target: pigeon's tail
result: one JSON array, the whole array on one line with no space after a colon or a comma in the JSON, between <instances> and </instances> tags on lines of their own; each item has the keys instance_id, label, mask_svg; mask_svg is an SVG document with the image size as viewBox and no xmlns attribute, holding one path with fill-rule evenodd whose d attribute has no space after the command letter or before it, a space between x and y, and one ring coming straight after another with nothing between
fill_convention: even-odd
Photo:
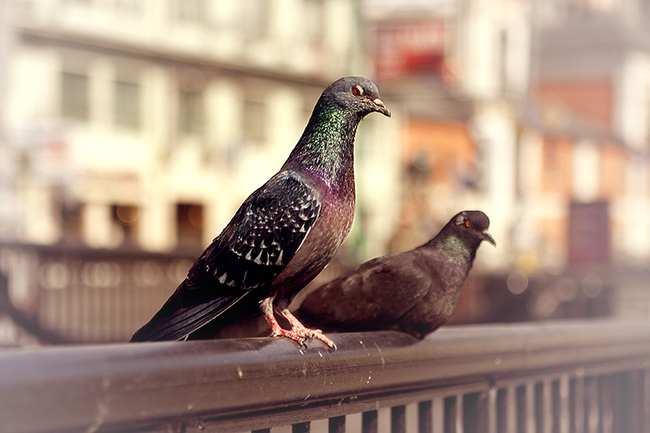
<instances>
[{"instance_id":1,"label":"pigeon's tail","mask_svg":"<svg viewBox=\"0 0 650 433\"><path fill-rule=\"evenodd\" d=\"M185 280L163 306L148 323L135 332L130 341L134 342L157 341L174 341L183 339L193 332L202 327L219 316L240 300L247 292L236 294L224 295L214 298L192 297L192 289Z\"/></svg>"}]
</instances>

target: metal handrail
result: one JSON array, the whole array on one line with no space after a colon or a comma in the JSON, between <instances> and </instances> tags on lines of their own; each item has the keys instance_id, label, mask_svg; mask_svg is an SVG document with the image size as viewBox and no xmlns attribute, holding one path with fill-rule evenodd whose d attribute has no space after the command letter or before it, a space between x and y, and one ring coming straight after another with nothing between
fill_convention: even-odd
<instances>
[{"instance_id":1,"label":"metal handrail","mask_svg":"<svg viewBox=\"0 0 650 433\"><path fill-rule=\"evenodd\" d=\"M226 428L266 426L261 420L269 416L291 423L331 417L374 408L379 396L396 396L444 386L473 386L544 374L555 371L615 371L620 368L650 370L650 321L609 320L445 327L420 341L399 332L353 333L330 335L339 348L335 352L314 341L301 348L289 340L268 338L229 340L127 344L19 349L0 352L0 431L25 432L50 431L86 431L146 428L183 424L197 429L206 423Z\"/></svg>"}]
</instances>

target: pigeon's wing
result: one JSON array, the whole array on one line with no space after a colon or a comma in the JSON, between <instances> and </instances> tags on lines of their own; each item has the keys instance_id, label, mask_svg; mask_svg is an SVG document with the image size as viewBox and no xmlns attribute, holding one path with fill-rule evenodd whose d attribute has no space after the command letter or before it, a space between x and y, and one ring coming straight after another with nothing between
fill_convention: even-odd
<instances>
[{"instance_id":1,"label":"pigeon's wing","mask_svg":"<svg viewBox=\"0 0 650 433\"><path fill-rule=\"evenodd\" d=\"M186 278L150 321L135 332L130 342L159 341L170 341L183 339L215 318L244 298L249 293L245 291L238 293L228 291L216 284L212 288L215 293L211 297L205 287L193 286L190 280Z\"/></svg>"},{"instance_id":2,"label":"pigeon's wing","mask_svg":"<svg viewBox=\"0 0 650 433\"><path fill-rule=\"evenodd\" d=\"M189 271L187 277L153 318L133 335L132 341L175 340L181 339L217 317L244 298L261 299L269 295L269 286L291 260L309 233L319 215L321 207L320 196L296 174L288 172L278 174L257 190L244 202L231 221L223 231L202 254Z\"/></svg>"},{"instance_id":3,"label":"pigeon's wing","mask_svg":"<svg viewBox=\"0 0 650 433\"><path fill-rule=\"evenodd\" d=\"M308 295L301 305L298 315L311 325L338 330L362 330L385 329L409 312L430 291L431 277L411 256L409 252L377 258L364 263L350 272L318 288Z\"/></svg>"}]
</instances>

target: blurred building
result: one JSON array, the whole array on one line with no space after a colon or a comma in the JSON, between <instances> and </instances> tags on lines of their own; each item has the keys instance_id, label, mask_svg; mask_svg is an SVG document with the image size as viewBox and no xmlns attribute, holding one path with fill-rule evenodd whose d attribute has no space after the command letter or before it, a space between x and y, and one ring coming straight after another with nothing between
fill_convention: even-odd
<instances>
[{"instance_id":1,"label":"blurred building","mask_svg":"<svg viewBox=\"0 0 650 433\"><path fill-rule=\"evenodd\" d=\"M537 2L526 0L440 0L433 2L410 1L406 5L374 0L368 37L375 62L375 70L385 92L401 103L406 116L403 140L406 178L416 186L410 193L423 194L427 216L441 221L461 207L483 207L491 217L499 243L498 264L521 265L531 271L635 261L644 265L650 257L650 224L629 224L630 215L641 215L648 206L648 145L650 133L650 11L645 1L576 1ZM407 220L418 214L407 197L403 214Z\"/></svg>"},{"instance_id":2,"label":"blurred building","mask_svg":"<svg viewBox=\"0 0 650 433\"><path fill-rule=\"evenodd\" d=\"M561 225L570 227L568 239L557 239L554 243L569 243L565 251L570 265L580 266L590 261L600 266L611 259L613 263L646 267L650 261L650 223L643 218L637 223L630 223L638 215L644 215L650 204L648 152L650 148L650 6L648 2L628 0L619 2L608 1L586 2L569 1L540 4L540 25L539 64L535 92L540 102L537 117L541 122L543 137L539 146L541 161L548 165L547 174L554 174L555 185L546 192L548 222L554 219ZM585 244L570 234L582 230L591 241ZM558 201L571 202L572 206L557 206ZM592 227L586 227L588 218Z\"/></svg>"},{"instance_id":3,"label":"blurred building","mask_svg":"<svg viewBox=\"0 0 650 433\"><path fill-rule=\"evenodd\" d=\"M460 304L474 305L475 315L462 313L469 322L486 313L491 300L503 306L508 305L498 286L512 297L521 296L529 287L525 302L512 302L495 317L519 317L523 306L529 318L570 317L575 314L621 314L650 315L650 300L646 293L648 265L650 261L650 224L644 216L649 208L650 78L650 9L646 1L629 0L621 1L450 0L395 2L367 0L368 10L372 12L367 34L377 76L384 92L400 102L406 118L402 141L405 190L402 203L401 224L391 247L400 251L423 241L461 208L481 208L490 216L498 249L482 248L476 267L504 275L486 284L468 284L468 296Z\"/></svg>"},{"instance_id":4,"label":"blurred building","mask_svg":"<svg viewBox=\"0 0 650 433\"><path fill-rule=\"evenodd\" d=\"M612 313L627 317L650 317L650 299L647 288L650 259L650 224L644 216L650 205L649 175L650 123L650 7L647 1L628 0L620 1L567 1L539 3L538 23L539 37L537 74L534 89L537 105L529 117L537 127L532 139L533 158L540 162L535 168L539 182L530 197L542 219L540 238L563 259L561 265L581 276L580 285L584 293L600 293L613 286L610 305Z\"/></svg>"},{"instance_id":5,"label":"blurred building","mask_svg":"<svg viewBox=\"0 0 650 433\"><path fill-rule=\"evenodd\" d=\"M278 169L299 137L322 89L340 76L366 73L359 41L359 12L352 0L227 1L177 0L15 0L3 3L0 87L2 94L2 181L0 214L3 238L42 244L62 242L107 248L125 246L161 251L177 248L199 250L221 231L243 199ZM360 217L353 238L363 256L365 249L382 251L397 213L390 201L398 195L398 121L368 119L360 128L357 144Z\"/></svg>"},{"instance_id":6,"label":"blurred building","mask_svg":"<svg viewBox=\"0 0 650 433\"><path fill-rule=\"evenodd\" d=\"M86 249L40 246L0 256L0 272L14 271L9 284L19 307L34 314L35 322L87 342L125 339L158 308L189 266L187 260L218 234L244 198L278 169L297 140L322 89L339 76L362 73L375 79L394 117L367 116L358 131L356 157L358 202L355 224L343 251L355 261L420 245L461 209L484 209L499 248L482 247L452 322L520 320L616 314L650 316L647 282L650 257L650 223L645 216L650 208L650 7L643 0L407 0L244 0L15 0L0 2L0 98L7 103L0 105L0 240L108 248L127 247L178 254L98 252L91 256ZM106 330L86 331L101 316ZM331 266L322 278L333 278L341 267ZM114 317L122 317L120 330L113 329Z\"/></svg>"},{"instance_id":7,"label":"blurred building","mask_svg":"<svg viewBox=\"0 0 650 433\"><path fill-rule=\"evenodd\" d=\"M457 212L464 209L482 209L491 217L491 231L499 242L499 249L482 249L480 265L496 271L511 266L514 249L512 227L519 223L515 191L517 147L520 130L521 108L528 96L531 56L532 23L530 2L523 0L488 1L484 0L440 0L432 2L413 1L403 4L378 1L368 1L372 13L368 30L369 48L375 60L375 70L384 92L391 98L399 101L407 119L403 131L405 191L400 228L395 237L394 249L399 250L423 241L433 234Z\"/></svg>"}]
</instances>

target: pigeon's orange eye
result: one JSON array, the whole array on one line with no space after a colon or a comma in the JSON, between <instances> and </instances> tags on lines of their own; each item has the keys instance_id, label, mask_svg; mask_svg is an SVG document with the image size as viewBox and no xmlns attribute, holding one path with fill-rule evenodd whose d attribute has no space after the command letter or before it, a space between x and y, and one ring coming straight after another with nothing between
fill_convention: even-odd
<instances>
[{"instance_id":1,"label":"pigeon's orange eye","mask_svg":"<svg viewBox=\"0 0 650 433\"><path fill-rule=\"evenodd\" d=\"M354 86L352 89L352 93L356 96L361 96L363 93L363 89L359 86Z\"/></svg>"},{"instance_id":2,"label":"pigeon's orange eye","mask_svg":"<svg viewBox=\"0 0 650 433\"><path fill-rule=\"evenodd\" d=\"M467 226L468 228L472 226L472 223L469 219L465 221L466 228Z\"/></svg>"}]
</instances>

